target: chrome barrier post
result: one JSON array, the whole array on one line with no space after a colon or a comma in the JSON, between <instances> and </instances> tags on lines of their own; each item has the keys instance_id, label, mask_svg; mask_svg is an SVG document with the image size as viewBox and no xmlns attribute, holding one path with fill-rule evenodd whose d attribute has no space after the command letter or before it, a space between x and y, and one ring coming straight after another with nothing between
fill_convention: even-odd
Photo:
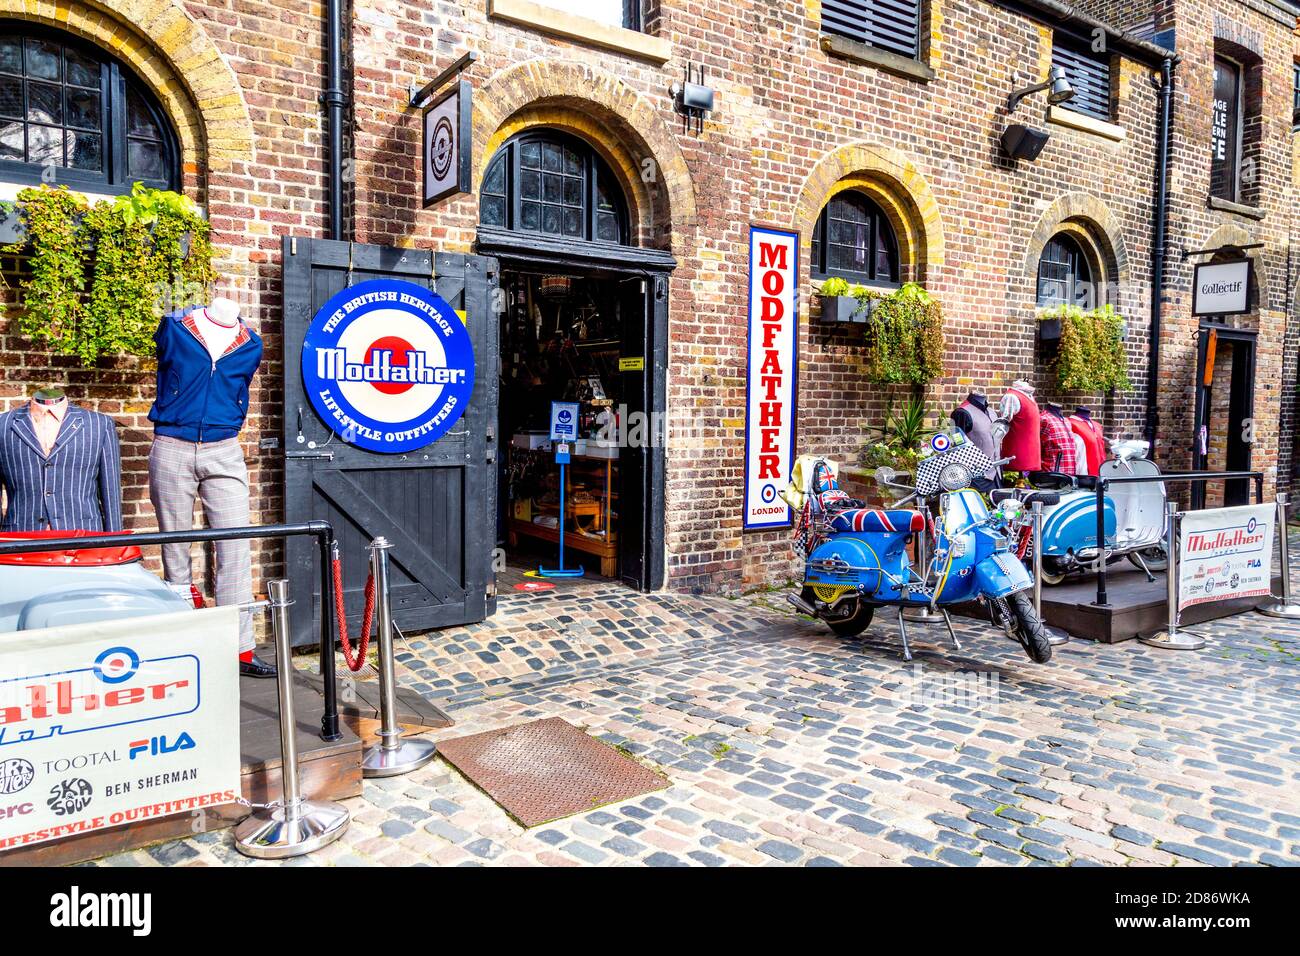
<instances>
[{"instance_id":1,"label":"chrome barrier post","mask_svg":"<svg viewBox=\"0 0 1300 956\"><path fill-rule=\"evenodd\" d=\"M1178 526L1179 518L1177 501L1168 501L1166 514L1167 578L1167 629L1150 636L1138 638L1142 643L1159 648L1183 650L1201 650L1207 645L1203 638L1179 632L1178 627L1179 566L1180 562L1178 551Z\"/></svg>"},{"instance_id":2,"label":"chrome barrier post","mask_svg":"<svg viewBox=\"0 0 1300 956\"><path fill-rule=\"evenodd\" d=\"M288 579L268 581L272 627L276 648L281 750L282 797L278 804L258 808L235 828L235 849L247 856L263 859L281 859L308 854L337 840L348 828L351 815L340 803L304 800L301 796L293 696L293 669L288 609L291 604Z\"/></svg>"},{"instance_id":3,"label":"chrome barrier post","mask_svg":"<svg viewBox=\"0 0 1300 956\"><path fill-rule=\"evenodd\" d=\"M433 741L415 738L404 738L397 720L396 682L393 643L394 626L391 612L388 552L392 545L382 536L374 539L369 546L375 590L375 609L378 622L378 643L381 728L379 732L379 742L368 747L362 758L363 777L384 777L400 775L428 764L438 754Z\"/></svg>"},{"instance_id":4,"label":"chrome barrier post","mask_svg":"<svg viewBox=\"0 0 1300 956\"><path fill-rule=\"evenodd\" d=\"M1063 630L1047 624L1042 609L1042 560L1043 506L1041 501L1034 500L1031 507L1032 522L1033 568L1033 601L1036 614L1041 622L1052 646L1059 646L1069 642L1070 638L1069 634Z\"/></svg>"},{"instance_id":5,"label":"chrome barrier post","mask_svg":"<svg viewBox=\"0 0 1300 956\"><path fill-rule=\"evenodd\" d=\"M926 501L918 501L919 508L925 520L925 527L916 537L917 568L923 584L929 584L929 571L928 534L930 526L930 515ZM906 619L918 623L931 623L944 620L943 614L932 608L931 603L920 605L909 605L901 608L901 612Z\"/></svg>"},{"instance_id":6,"label":"chrome barrier post","mask_svg":"<svg viewBox=\"0 0 1300 956\"><path fill-rule=\"evenodd\" d=\"M1300 619L1300 605L1293 601L1291 591L1289 549L1289 538L1287 524L1288 494L1279 492L1276 497L1277 505L1277 533L1280 549L1281 600L1258 608L1260 613L1278 618Z\"/></svg>"}]
</instances>

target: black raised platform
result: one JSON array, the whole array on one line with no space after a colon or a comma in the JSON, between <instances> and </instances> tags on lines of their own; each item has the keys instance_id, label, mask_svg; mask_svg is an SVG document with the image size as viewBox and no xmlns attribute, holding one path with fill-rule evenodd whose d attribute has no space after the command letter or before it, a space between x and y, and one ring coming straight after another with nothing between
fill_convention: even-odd
<instances>
[{"instance_id":1,"label":"black raised platform","mask_svg":"<svg viewBox=\"0 0 1300 956\"><path fill-rule=\"evenodd\" d=\"M1043 614L1048 624L1061 628L1073 636L1109 643L1121 642L1161 631L1167 626L1166 576L1164 572L1155 572L1155 582L1148 581L1144 573L1127 565L1113 564L1107 574L1107 607L1096 606L1096 575L1072 576L1060 585L1042 587ZM1180 624L1191 625L1238 614L1272 602L1276 598L1264 596L1195 605L1183 611ZM1280 576L1274 579L1274 593L1280 592Z\"/></svg>"}]
</instances>

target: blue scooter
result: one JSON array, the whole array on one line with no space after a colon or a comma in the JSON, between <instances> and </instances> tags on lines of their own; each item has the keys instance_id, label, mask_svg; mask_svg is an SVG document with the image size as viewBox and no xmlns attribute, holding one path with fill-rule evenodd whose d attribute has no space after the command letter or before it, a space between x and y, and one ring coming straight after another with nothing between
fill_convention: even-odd
<instances>
[{"instance_id":1,"label":"blue scooter","mask_svg":"<svg viewBox=\"0 0 1300 956\"><path fill-rule=\"evenodd\" d=\"M1023 646L1032 661L1043 664L1051 659L1051 644L1031 600L1032 579L1011 545L1028 516L1020 500L1007 499L990 512L982 496L971 487L972 478L997 465L957 430L931 436L910 486L897 484L897 475L885 469L876 476L883 484L912 491L891 509L869 509L840 489L829 467L814 468L799 528L806 550L804 579L800 593L786 598L797 610L826 622L837 635L856 636L870 626L876 607L895 606L905 660L913 659L903 609L926 607L943 619L954 645L960 649L946 606L975 601L988 606L993 624ZM907 547L917 536L932 546L918 573ZM937 522L932 530L924 511L899 507L913 500L936 503Z\"/></svg>"}]
</instances>

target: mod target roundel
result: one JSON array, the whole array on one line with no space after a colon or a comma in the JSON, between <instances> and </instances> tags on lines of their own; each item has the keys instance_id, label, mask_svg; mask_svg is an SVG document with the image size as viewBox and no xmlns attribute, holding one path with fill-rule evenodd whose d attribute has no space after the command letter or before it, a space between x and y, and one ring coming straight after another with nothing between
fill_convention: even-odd
<instances>
[{"instance_id":1,"label":"mod target roundel","mask_svg":"<svg viewBox=\"0 0 1300 956\"><path fill-rule=\"evenodd\" d=\"M139 655L133 649L123 646L117 646L106 649L97 656L92 666L92 671L100 681L110 684L121 683L131 678L138 671L141 661Z\"/></svg>"},{"instance_id":2,"label":"mod target roundel","mask_svg":"<svg viewBox=\"0 0 1300 956\"><path fill-rule=\"evenodd\" d=\"M402 453L429 445L445 434L466 410L474 385L474 356L471 338L465 324L443 298L417 284L380 278L359 283L334 294L317 313L304 336L301 373L309 400L325 424L341 438L373 453Z\"/></svg>"},{"instance_id":3,"label":"mod target roundel","mask_svg":"<svg viewBox=\"0 0 1300 956\"><path fill-rule=\"evenodd\" d=\"M935 453L942 453L947 451L951 448L952 442L951 437L944 433L938 433L933 435L930 441L931 447Z\"/></svg>"}]
</instances>

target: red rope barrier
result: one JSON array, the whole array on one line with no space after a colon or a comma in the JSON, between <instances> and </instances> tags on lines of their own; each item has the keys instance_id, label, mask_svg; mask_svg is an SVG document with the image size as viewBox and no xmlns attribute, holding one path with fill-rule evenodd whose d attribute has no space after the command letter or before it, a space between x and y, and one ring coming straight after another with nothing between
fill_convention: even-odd
<instances>
[{"instance_id":1,"label":"red rope barrier","mask_svg":"<svg viewBox=\"0 0 1300 956\"><path fill-rule=\"evenodd\" d=\"M349 638L348 625L345 611L341 561L336 551L332 560L332 567L334 583L336 618L345 661L352 672L357 672L364 666L372 630L375 601L375 589L373 571L368 577L364 592L364 604L363 617L358 647L354 650Z\"/></svg>"}]
</instances>

